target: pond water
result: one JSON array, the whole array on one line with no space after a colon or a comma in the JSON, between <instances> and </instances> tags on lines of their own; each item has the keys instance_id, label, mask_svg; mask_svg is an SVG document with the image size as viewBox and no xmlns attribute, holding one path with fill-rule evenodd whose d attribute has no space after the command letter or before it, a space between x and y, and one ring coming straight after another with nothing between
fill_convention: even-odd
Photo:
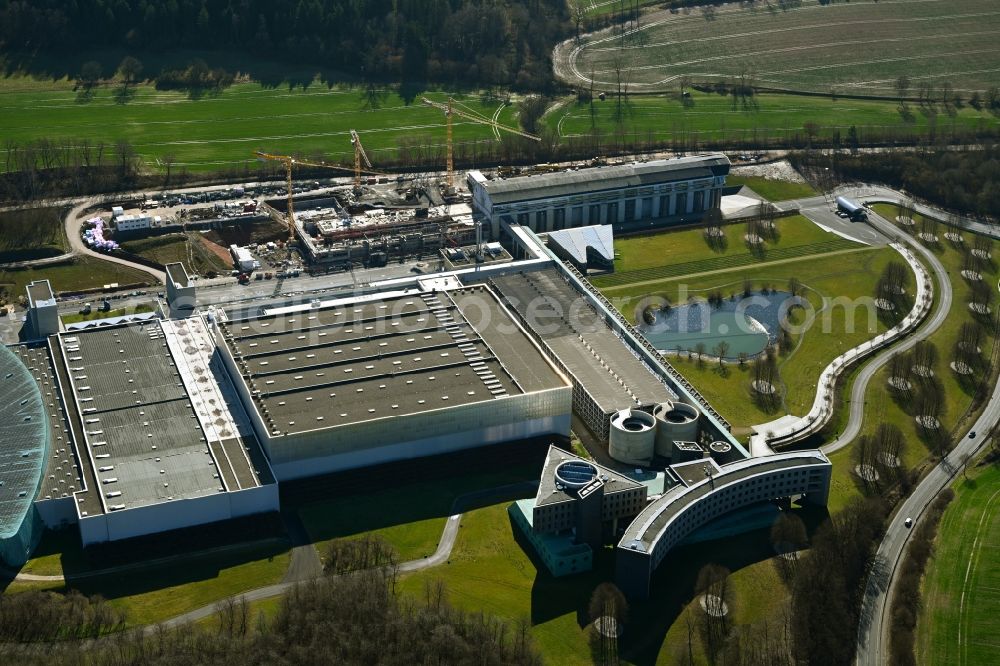
<instances>
[{"instance_id":1,"label":"pond water","mask_svg":"<svg viewBox=\"0 0 1000 666\"><path fill-rule=\"evenodd\" d=\"M703 343L708 354L723 340L730 344L725 358L735 359L742 352L752 356L761 353L769 343L777 339L781 316L787 312L786 302L791 296L790 292L776 291L765 294L758 293L746 298L727 299L717 307L713 307L705 301L696 301L671 308L667 313L657 311L653 325L642 321L637 327L657 350L667 352L676 351L678 347L686 351L693 351L699 343Z\"/></svg>"}]
</instances>

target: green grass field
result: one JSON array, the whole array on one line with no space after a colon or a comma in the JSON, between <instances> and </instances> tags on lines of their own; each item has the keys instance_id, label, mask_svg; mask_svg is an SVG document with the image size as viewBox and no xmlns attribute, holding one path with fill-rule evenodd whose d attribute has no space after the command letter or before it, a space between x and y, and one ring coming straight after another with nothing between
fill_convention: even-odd
<instances>
[{"instance_id":1,"label":"green grass field","mask_svg":"<svg viewBox=\"0 0 1000 666\"><path fill-rule=\"evenodd\" d=\"M943 225L937 232L942 241L931 248L947 270L953 287L953 304L945 323L928 339L937 346L939 359L934 370L945 391L940 418L943 433L947 434L967 415L972 404L975 387L972 382L963 380L948 367L962 324L973 319L967 306L971 296L970 284L960 276L963 252L942 237L946 229ZM913 400L897 397L885 388L889 378L888 368L883 368L872 380L866 395L866 406L862 434L872 433L881 422L896 425L903 432L906 443L903 460L907 467L922 465L934 452L937 443L916 425ZM861 492L859 481L852 471L851 446L832 455L834 470L831 485L830 510L836 511ZM894 221L896 214L895 206L877 205L873 209L887 219ZM995 341L987 327L982 347L984 355L988 357ZM995 282L1000 273L995 264L991 264L984 270L985 280ZM971 234L965 234L966 243L971 243ZM993 252L997 253L998 244L993 242ZM839 429L835 426L830 430L834 434ZM848 395L846 387L842 395Z\"/></svg>"},{"instance_id":2,"label":"green grass field","mask_svg":"<svg viewBox=\"0 0 1000 666\"><path fill-rule=\"evenodd\" d=\"M439 580L447 585L449 599L458 607L493 614L511 622L528 620L537 646L550 664L573 664L590 663L590 653L585 634L577 622L576 607L600 580L594 572L557 580L536 570L534 562L514 538L513 529L506 511L508 503L502 503L468 513L463 516L457 541L448 565L406 576L399 585L402 591L419 597L429 582Z\"/></svg>"},{"instance_id":3,"label":"green grass field","mask_svg":"<svg viewBox=\"0 0 1000 666\"><path fill-rule=\"evenodd\" d=\"M960 477L954 485L956 498L945 512L940 525L934 557L930 560L923 584L923 607L918 621L916 654L920 663L931 665L944 664L966 665L992 663L996 656L997 636L1000 631L1000 502L1000 467L995 464L970 471L968 481Z\"/></svg>"},{"instance_id":4,"label":"green grass field","mask_svg":"<svg viewBox=\"0 0 1000 666\"><path fill-rule=\"evenodd\" d=\"M96 288L100 288L104 285L116 282L122 285L150 285L153 279L149 274L121 265L84 257L55 265L4 271L0 270L0 292L5 291L8 299L16 299L24 294L24 287L33 280L42 279L49 279L55 292L65 292Z\"/></svg>"},{"instance_id":5,"label":"green grass field","mask_svg":"<svg viewBox=\"0 0 1000 666\"><path fill-rule=\"evenodd\" d=\"M992 0L932 0L925 2L896 1L839 3L791 2L756 3L741 7L732 2L724 8L686 11L674 14L664 11L644 15L639 29L622 38L612 30L590 36L574 62L578 73L607 87L617 83L616 67L622 69L633 90L676 89L678 77L688 76L697 81L733 80L745 72L751 72L757 85L783 89L892 94L894 81L901 75L911 77L914 90L923 81L937 89L947 81L957 90L984 90L1000 83L997 70L1000 54L994 44L1000 25L1000 13Z\"/></svg>"},{"instance_id":6,"label":"green grass field","mask_svg":"<svg viewBox=\"0 0 1000 666\"><path fill-rule=\"evenodd\" d=\"M474 111L492 118L497 111L500 122L516 125L513 107L468 93L425 91L405 99L394 90L328 86L317 81L305 88L271 87L249 83L235 85L217 95L193 99L182 92L157 91L152 85L138 85L128 103L117 103L114 88L98 88L90 101L79 102L69 80L43 81L20 77L0 78L0 126L4 127L4 139L22 142L42 138L83 140L113 146L118 138L130 141L149 169L161 169L160 161L172 155L176 167L196 171L236 167L244 163L257 164L254 150L308 156L353 166L349 129L357 130L376 170L383 154L437 156L444 165L445 114L421 103L421 94L440 102L450 95ZM461 154L465 141L495 141L491 128L457 118L454 123L456 154ZM7 152L0 150L0 169L8 168L3 158Z\"/></svg>"},{"instance_id":7,"label":"green grass field","mask_svg":"<svg viewBox=\"0 0 1000 666\"><path fill-rule=\"evenodd\" d=\"M93 570L93 563L87 563L80 546L79 538L71 529L58 532L47 532L34 557L22 568L22 572L40 575L65 575L67 583L42 583L42 587L59 591L69 588L75 589L87 595L99 594L127 612L129 627L157 622L249 590L279 582L285 574L290 560L290 552L286 541L277 539L236 546L219 551L186 554L178 560L149 566L129 567L116 572L96 575L84 575ZM31 588L21 583L12 583L5 593L12 593Z\"/></svg>"},{"instance_id":8,"label":"green grass field","mask_svg":"<svg viewBox=\"0 0 1000 666\"><path fill-rule=\"evenodd\" d=\"M803 146L807 143L806 123L815 123L815 139L831 141L837 133L845 146L850 127L855 127L862 142L868 135L881 136L891 132L900 136L947 132L952 129L998 128L1000 119L986 110L978 111L967 105L954 110L954 116L944 113L924 114L911 104L909 115L902 115L896 102L766 93L755 95L757 107L753 109L733 108L732 98L706 92L692 91L686 107L675 94L642 96L630 95L619 119L614 96L588 103L573 101L547 119L550 125L560 138L584 137L597 134L603 145L615 145L619 133L629 140L667 142L685 138L742 145L798 139Z\"/></svg>"},{"instance_id":9,"label":"green grass field","mask_svg":"<svg viewBox=\"0 0 1000 666\"><path fill-rule=\"evenodd\" d=\"M429 556L435 552L447 519L452 512L456 498L467 493L537 478L537 468L517 466L502 472L453 476L439 481L410 483L365 494L363 498L356 495L348 495L305 504L297 510L311 540L323 557L326 543L334 539L371 534L381 536L395 548L401 562Z\"/></svg>"},{"instance_id":10,"label":"green grass field","mask_svg":"<svg viewBox=\"0 0 1000 666\"><path fill-rule=\"evenodd\" d=\"M463 516L456 545L447 565L404 576L399 588L406 594L421 598L426 585L438 581L445 583L449 600L460 608L491 613L510 622L527 621L533 638L546 664L571 665L591 663L587 607L592 590L602 582L615 579L612 549L597 552L593 571L563 578L554 578L523 548L507 513L507 502L472 511ZM673 550L660 567L650 600L632 603L625 635L619 643L624 663L675 664L678 652L686 649L686 623L698 570L708 562L718 562L733 571L732 580L735 599L734 622L739 626L754 624L764 618L775 619L785 607L788 591L777 573L765 530L740 535L726 541L728 551L720 552L719 542L706 542Z\"/></svg>"},{"instance_id":11,"label":"green grass field","mask_svg":"<svg viewBox=\"0 0 1000 666\"><path fill-rule=\"evenodd\" d=\"M32 260L61 255L68 250L63 221L66 209L59 207L43 207L0 212L0 263Z\"/></svg>"},{"instance_id":12,"label":"green grass field","mask_svg":"<svg viewBox=\"0 0 1000 666\"><path fill-rule=\"evenodd\" d=\"M812 186L804 182L794 182L770 179L762 177L745 177L729 175L726 180L727 186L743 185L748 187L761 196L768 200L773 202L789 200L813 196L817 193Z\"/></svg>"},{"instance_id":13,"label":"green grass field","mask_svg":"<svg viewBox=\"0 0 1000 666\"><path fill-rule=\"evenodd\" d=\"M616 243L616 253L621 257L615 261L615 273L593 278L594 285L611 293L633 290L633 285L654 283L668 278L700 275L712 272L724 272L737 267L791 260L807 256L862 248L860 244L833 235L818 228L804 217L795 216L776 221L781 236L777 243L768 243L764 250L751 253L744 242L745 226L737 224L722 227L726 237L725 249L718 252L707 246L700 229L689 232L659 234L625 239ZM683 257L685 262L669 263L675 257Z\"/></svg>"}]
</instances>

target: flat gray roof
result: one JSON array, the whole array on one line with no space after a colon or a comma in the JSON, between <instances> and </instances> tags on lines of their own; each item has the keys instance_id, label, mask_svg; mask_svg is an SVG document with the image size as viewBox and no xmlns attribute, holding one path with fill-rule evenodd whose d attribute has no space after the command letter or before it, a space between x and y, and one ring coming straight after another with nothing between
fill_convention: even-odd
<instances>
[{"instance_id":1,"label":"flat gray roof","mask_svg":"<svg viewBox=\"0 0 1000 666\"><path fill-rule=\"evenodd\" d=\"M220 474L166 342L159 321L60 335L76 402L89 443L97 485L94 491L102 493L108 506L124 504L128 508L175 499L192 498L219 492L224 489Z\"/></svg>"},{"instance_id":2,"label":"flat gray roof","mask_svg":"<svg viewBox=\"0 0 1000 666\"><path fill-rule=\"evenodd\" d=\"M29 298L30 305L37 305L43 302L52 300L54 297L49 280L37 280L32 282L26 287Z\"/></svg>"},{"instance_id":3,"label":"flat gray roof","mask_svg":"<svg viewBox=\"0 0 1000 666\"><path fill-rule=\"evenodd\" d=\"M494 282L567 368L587 390L605 413L636 405L653 405L676 399L676 395L643 364L612 331L584 297L565 281L553 267L538 271L510 274L494 278Z\"/></svg>"},{"instance_id":4,"label":"flat gray roof","mask_svg":"<svg viewBox=\"0 0 1000 666\"><path fill-rule=\"evenodd\" d=\"M189 278L183 263L177 262L165 265L165 270L169 279L180 287L186 287L189 283Z\"/></svg>"},{"instance_id":5,"label":"flat gray roof","mask_svg":"<svg viewBox=\"0 0 1000 666\"><path fill-rule=\"evenodd\" d=\"M730 161L724 154L701 155L609 166L593 167L486 181L483 185L493 203L504 203L559 196L566 196L598 191L725 175L729 173Z\"/></svg>"},{"instance_id":6,"label":"flat gray roof","mask_svg":"<svg viewBox=\"0 0 1000 666\"><path fill-rule=\"evenodd\" d=\"M619 546L624 548L636 540L642 543L646 552L650 553L663 528L678 514L693 504L713 493L718 485L727 485L758 474L805 466L830 466L829 460L819 452L798 452L750 459L728 464L721 467L722 474L714 476L714 484L704 476L697 485L689 486L677 486L669 490L659 499L647 506L628 527L622 537Z\"/></svg>"},{"instance_id":7,"label":"flat gray roof","mask_svg":"<svg viewBox=\"0 0 1000 666\"><path fill-rule=\"evenodd\" d=\"M434 293L426 292L318 309L313 308L221 324L226 344L243 365L243 380L258 393L276 431L287 434L427 411L564 386L564 382L489 290L481 286Z\"/></svg>"}]
</instances>

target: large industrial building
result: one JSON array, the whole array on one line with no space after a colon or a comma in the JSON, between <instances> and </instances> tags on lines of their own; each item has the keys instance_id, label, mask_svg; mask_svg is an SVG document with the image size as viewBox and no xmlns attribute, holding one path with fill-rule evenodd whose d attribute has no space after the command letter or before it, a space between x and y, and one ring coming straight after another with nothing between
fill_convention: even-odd
<instances>
[{"instance_id":1,"label":"large industrial building","mask_svg":"<svg viewBox=\"0 0 1000 666\"><path fill-rule=\"evenodd\" d=\"M278 309L258 318L217 323L221 355L236 380L239 392L278 477L284 479L340 470L546 434L569 434L573 390L569 381L546 357L486 285L464 286L456 284L454 289L418 288L378 293L370 297Z\"/></svg>"},{"instance_id":2,"label":"large industrial building","mask_svg":"<svg viewBox=\"0 0 1000 666\"><path fill-rule=\"evenodd\" d=\"M2 532L4 559L13 565L24 561L42 525L50 527L78 524L83 545L125 539L279 509L277 485L219 360L215 359L215 345L201 317L176 320L151 319L139 324L112 324L88 330L61 332L4 350L5 386L23 396L18 402L4 402L5 422L15 419L21 423L16 438L4 439L3 454L17 456L19 465L4 465L0 485L0 497L10 493L17 501L5 504Z\"/></svg>"},{"instance_id":3,"label":"large industrial building","mask_svg":"<svg viewBox=\"0 0 1000 666\"><path fill-rule=\"evenodd\" d=\"M479 171L470 171L466 180L472 196L474 214L487 223L494 239L500 238L501 223L516 224L540 233L590 225L611 225L615 231L635 231L664 225L696 223L710 210L719 208L726 177L730 169L730 160L723 154L705 155L558 171L541 174L489 179Z\"/></svg>"},{"instance_id":4,"label":"large industrial building","mask_svg":"<svg viewBox=\"0 0 1000 666\"><path fill-rule=\"evenodd\" d=\"M501 181L470 175L478 213L487 215L504 244L502 261L454 263L446 273L408 275L352 289L350 295L198 310L196 287L181 263L166 266L169 319L150 314L142 321L105 320L60 328L54 294L45 280L29 285L28 343L2 350L4 430L0 458L0 553L10 565L25 561L44 526L77 525L85 546L278 510L280 481L410 459L541 436L568 437L574 415L606 450L608 465L593 463L551 447L536 497L511 506L512 519L555 576L589 569L595 548L620 538L617 549L619 583L631 596L647 595L652 573L668 551L715 517L755 502L800 495L822 504L829 489L829 462L818 451L754 458L732 437L728 424L579 272L592 264L613 262L612 230L651 220L680 220L714 206L729 163L722 156L707 156ZM384 227L386 246L365 245L366 258L392 247L407 255L410 219ZM333 252L341 240L367 243L382 223L375 219L360 237L316 242ZM541 238L531 230L552 231L595 222L611 226ZM454 219L435 231L446 241ZM551 200L562 200L563 214L551 213ZM352 235L353 222L330 233Z\"/></svg>"}]
</instances>

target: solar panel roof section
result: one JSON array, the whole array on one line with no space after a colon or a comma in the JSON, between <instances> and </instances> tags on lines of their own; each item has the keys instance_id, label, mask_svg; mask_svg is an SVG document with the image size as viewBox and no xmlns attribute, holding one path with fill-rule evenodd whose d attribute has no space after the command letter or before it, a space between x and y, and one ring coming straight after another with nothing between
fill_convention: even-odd
<instances>
[{"instance_id":1,"label":"solar panel roof section","mask_svg":"<svg viewBox=\"0 0 1000 666\"><path fill-rule=\"evenodd\" d=\"M729 161L724 155L694 156L620 165L586 168L573 171L562 171L486 181L483 185L494 204L570 195L674 181L713 177L717 172L728 173Z\"/></svg>"},{"instance_id":2,"label":"solar panel roof section","mask_svg":"<svg viewBox=\"0 0 1000 666\"><path fill-rule=\"evenodd\" d=\"M224 489L216 464L164 337L160 322L136 324L60 336L77 406L83 422L90 459L97 479L97 489L105 506L123 504L128 508L152 504L171 499L191 498L216 493Z\"/></svg>"}]
</instances>

